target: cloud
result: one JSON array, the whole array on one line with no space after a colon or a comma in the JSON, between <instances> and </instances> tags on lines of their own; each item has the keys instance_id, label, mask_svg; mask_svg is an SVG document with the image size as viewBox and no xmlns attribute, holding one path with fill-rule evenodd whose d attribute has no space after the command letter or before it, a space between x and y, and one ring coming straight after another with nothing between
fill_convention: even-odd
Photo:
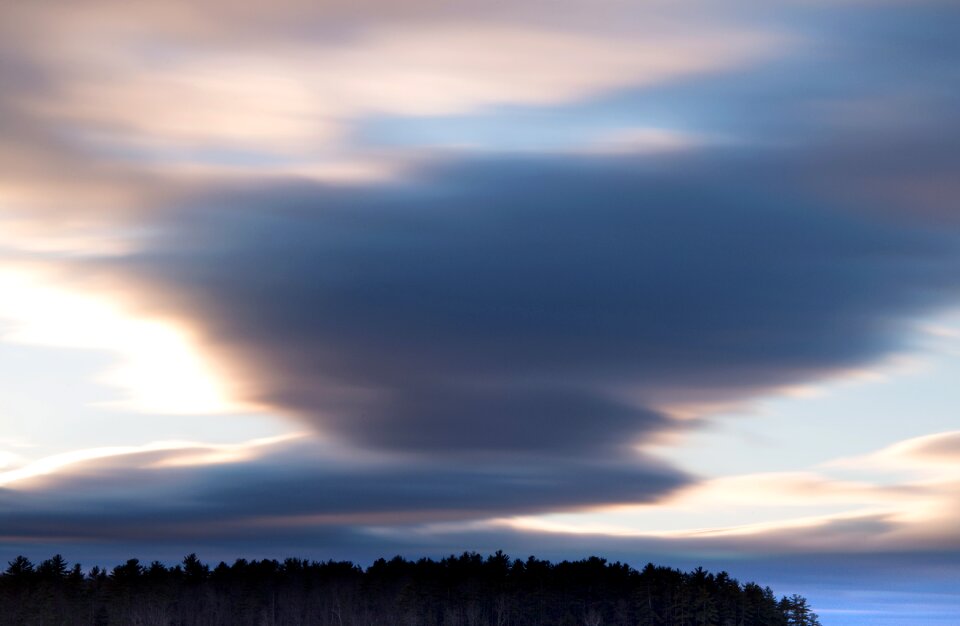
<instances>
[{"instance_id":1,"label":"cloud","mask_svg":"<svg viewBox=\"0 0 960 626\"><path fill-rule=\"evenodd\" d=\"M341 188L293 184L211 194L192 201L156 228L167 233L142 254L98 266L140 286L144 300L195 321L199 338L232 369L251 400L295 413L330 435L360 446L392 450L565 449L596 450L652 435L667 425L656 410L696 399L734 398L840 371L896 351L913 314L951 302L957 295L955 234L834 209L781 180L757 183L752 162L716 166L724 151L678 162L672 170L645 170L642 158L515 158L465 160L423 171L403 184Z\"/></svg>"},{"instance_id":2,"label":"cloud","mask_svg":"<svg viewBox=\"0 0 960 626\"><path fill-rule=\"evenodd\" d=\"M697 480L650 458L588 458L500 450L495 464L483 456L390 455L361 453L315 437L288 436L224 445L164 441L135 447L82 450L50 457L2 474L11 487L1 490L0 536L41 542L69 530L75 540L134 545L148 538L162 542L181 542L215 534L222 539L258 538L280 529L300 534L319 527L383 537L426 534L452 538L462 533L517 532L543 536L530 540L549 543L551 536L603 536L634 540L640 545L663 540L665 551L695 549L702 554L718 554L734 549L747 556L770 551L793 555L809 551L862 553L877 550L928 549L956 546L957 534L948 521L957 499L955 480L892 483L840 480L818 473L766 473Z\"/></svg>"},{"instance_id":3,"label":"cloud","mask_svg":"<svg viewBox=\"0 0 960 626\"><path fill-rule=\"evenodd\" d=\"M905 448L910 456L935 460L960 463L960 430L955 432L941 433L911 440L902 444L901 451Z\"/></svg>"},{"instance_id":4,"label":"cloud","mask_svg":"<svg viewBox=\"0 0 960 626\"><path fill-rule=\"evenodd\" d=\"M38 478L63 472L69 472L77 466L83 467L92 461L105 460L113 465L120 458L130 455L140 459L155 453L170 453L149 467L194 466L215 463L237 462L254 456L257 448L297 438L297 434L251 441L241 444L228 444L216 445L179 441L158 442L142 446L110 447L76 450L46 457L23 464L18 467L0 472L0 485L4 486L25 481L36 484Z\"/></svg>"},{"instance_id":5,"label":"cloud","mask_svg":"<svg viewBox=\"0 0 960 626\"><path fill-rule=\"evenodd\" d=\"M4 511L0 516L0 536L38 542L67 533L74 539L132 544L149 538L163 542L207 535L249 537L280 528L366 526L420 523L439 520L483 519L509 511L537 512L557 507L581 507L613 500L645 500L658 498L689 479L657 461L632 459L572 459L503 453L498 464L473 466L458 459L383 459L339 452L336 447L314 439L282 437L236 445L207 445L184 442L163 442L137 447L75 451L8 472L12 487L0 490Z\"/></svg>"},{"instance_id":6,"label":"cloud","mask_svg":"<svg viewBox=\"0 0 960 626\"><path fill-rule=\"evenodd\" d=\"M22 81L7 105L46 125L57 125L64 138L92 151L160 164L194 160L230 164L247 158L262 164L292 159L297 164L321 162L343 151L353 124L365 117L381 114L440 115L505 105L544 105L587 98L619 88L647 86L736 67L773 52L779 35L702 20L682 22L674 17L637 20L627 6L611 6L635 25L629 33L610 23L537 23L497 11L471 10L465 5L431 16L421 7L417 19L385 21L379 10L341 13L336 6L289 5L237 12L209 2L192 7L138 6L135 20L123 4L97 3L82 13L109 13L109 18L92 20L71 10L13 9L11 22L30 22L33 31L58 34L42 49L15 38L12 66L43 78ZM153 21L141 21L144 14L157 13Z\"/></svg>"},{"instance_id":7,"label":"cloud","mask_svg":"<svg viewBox=\"0 0 960 626\"><path fill-rule=\"evenodd\" d=\"M937 480L960 475L960 431L949 431L920 436L897 442L883 449L866 455L839 459L825 466L864 472L888 470L915 473Z\"/></svg>"},{"instance_id":8,"label":"cloud","mask_svg":"<svg viewBox=\"0 0 960 626\"><path fill-rule=\"evenodd\" d=\"M396 177L422 158L417 153L357 141L363 126L372 117L430 115L486 110L505 105L546 107L590 98L628 87L646 87L733 69L779 52L780 34L661 7L656 18L624 3L610 3L606 10L623 20L598 19L574 4L543 3L548 11L472 3L398 2L248 3L242 8L221 1L120 3L109 0L84 0L64 7L41 3L6 5L0 9L0 132L0 166L8 174L0 183L0 247L44 254L123 252L139 245L141 212L161 210L185 189L217 179L234 185L238 176L273 174L339 182Z\"/></svg>"}]
</instances>

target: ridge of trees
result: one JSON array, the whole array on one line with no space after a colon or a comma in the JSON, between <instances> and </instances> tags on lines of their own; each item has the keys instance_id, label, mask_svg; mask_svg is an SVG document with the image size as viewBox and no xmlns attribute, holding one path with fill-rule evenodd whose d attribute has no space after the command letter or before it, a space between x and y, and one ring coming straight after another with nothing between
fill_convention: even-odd
<instances>
[{"instance_id":1,"label":"ridge of trees","mask_svg":"<svg viewBox=\"0 0 960 626\"><path fill-rule=\"evenodd\" d=\"M212 568L192 553L172 568L156 561L146 565L133 558L109 571L96 567L87 572L57 555L36 565L24 556L15 557L0 577L0 625L34 626L59 625L272 626L821 626L804 597L797 595L777 599L770 588L751 583L741 584L724 572L713 574L699 568L690 572L649 564L641 570L597 557L554 563L533 557L512 560L501 551L486 557L470 552L438 560L379 559L366 569L347 561L237 560L231 565L222 562Z\"/></svg>"}]
</instances>

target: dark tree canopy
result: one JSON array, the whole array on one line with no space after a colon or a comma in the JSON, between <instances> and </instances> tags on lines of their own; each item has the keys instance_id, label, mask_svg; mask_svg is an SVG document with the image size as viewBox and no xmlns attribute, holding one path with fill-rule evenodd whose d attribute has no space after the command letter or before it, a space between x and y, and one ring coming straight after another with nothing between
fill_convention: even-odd
<instances>
[{"instance_id":1,"label":"dark tree canopy","mask_svg":"<svg viewBox=\"0 0 960 626\"><path fill-rule=\"evenodd\" d=\"M133 558L108 571L95 567L85 575L79 564L71 566L59 555L35 565L22 555L15 558L0 578L0 623L21 626L39 625L286 626L820 626L804 597L794 595L777 599L771 589L753 583L741 584L724 572L715 575L700 568L688 573L649 564L640 571L627 565L598 558L553 563L533 557L516 561L499 552L486 558L474 552L437 560L380 559L365 569L348 562L319 562L298 559L222 562L211 569L193 553L173 568L156 561L146 566Z\"/></svg>"}]
</instances>

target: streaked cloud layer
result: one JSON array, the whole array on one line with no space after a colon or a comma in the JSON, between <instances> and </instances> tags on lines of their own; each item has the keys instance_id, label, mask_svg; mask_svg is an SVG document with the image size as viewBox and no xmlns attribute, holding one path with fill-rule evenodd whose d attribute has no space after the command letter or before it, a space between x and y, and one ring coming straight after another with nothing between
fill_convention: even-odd
<instances>
[{"instance_id":1,"label":"streaked cloud layer","mask_svg":"<svg viewBox=\"0 0 960 626\"><path fill-rule=\"evenodd\" d=\"M185 551L265 556L278 550L361 559L384 553L508 548L566 556L602 550L619 558L713 561L743 577L762 572L769 553L794 564L797 584L868 562L876 573L805 592L832 623L903 623L903 616L875 599L905 570L924 580L957 568L937 559L960 548L949 514L956 508L958 439L949 380L959 371L960 231L957 201L960 12L943 2L627 3L249 2L25 2L0 8L0 373L1 542L7 552L59 550L71 558L171 557Z\"/></svg>"}]
</instances>

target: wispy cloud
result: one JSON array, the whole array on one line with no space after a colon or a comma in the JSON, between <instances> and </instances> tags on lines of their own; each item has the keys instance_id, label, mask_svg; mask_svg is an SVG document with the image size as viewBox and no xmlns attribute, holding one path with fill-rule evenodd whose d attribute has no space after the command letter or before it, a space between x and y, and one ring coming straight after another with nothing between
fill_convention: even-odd
<instances>
[{"instance_id":1,"label":"wispy cloud","mask_svg":"<svg viewBox=\"0 0 960 626\"><path fill-rule=\"evenodd\" d=\"M0 487L60 473L69 474L73 468L95 461L117 461L119 457L135 457L138 462L152 453L165 453L162 457L145 465L151 468L200 466L221 463L234 463L251 460L258 456L258 448L274 445L300 438L300 433L255 440L238 444L208 444L184 441L165 441L136 446L119 446L84 449L53 455L35 460L16 468L0 472Z\"/></svg>"}]
</instances>

